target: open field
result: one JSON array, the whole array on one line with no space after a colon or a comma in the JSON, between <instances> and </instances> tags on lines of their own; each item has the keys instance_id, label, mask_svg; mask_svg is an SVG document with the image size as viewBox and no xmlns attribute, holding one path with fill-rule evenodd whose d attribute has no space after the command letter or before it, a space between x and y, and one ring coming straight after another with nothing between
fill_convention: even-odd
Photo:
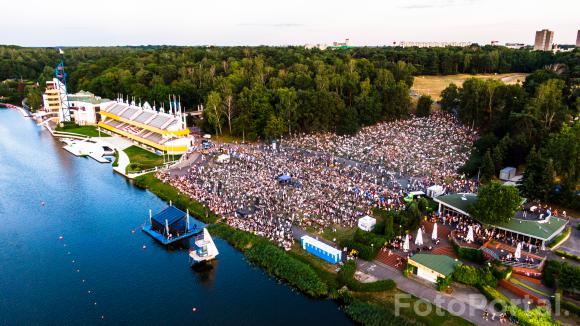
<instances>
[{"instance_id":1,"label":"open field","mask_svg":"<svg viewBox=\"0 0 580 326\"><path fill-rule=\"evenodd\" d=\"M412 90L420 95L430 95L435 100L439 100L441 92L451 83L461 86L465 80L473 77L478 78L487 79L491 78L500 80L507 84L515 84L518 82L523 82L528 74L524 73L509 73L507 74L481 74L475 75L463 74L439 76L416 76L413 85Z\"/></svg>"}]
</instances>

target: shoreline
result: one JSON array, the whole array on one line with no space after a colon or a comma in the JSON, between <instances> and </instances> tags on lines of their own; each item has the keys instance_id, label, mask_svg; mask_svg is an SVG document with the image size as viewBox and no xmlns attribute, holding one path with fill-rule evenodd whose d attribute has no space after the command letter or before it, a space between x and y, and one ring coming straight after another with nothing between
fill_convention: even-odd
<instances>
[{"instance_id":1,"label":"shoreline","mask_svg":"<svg viewBox=\"0 0 580 326\"><path fill-rule=\"evenodd\" d=\"M439 325L440 321L429 318L430 316L414 316L411 311L402 311L399 315L395 314L394 307L389 306L394 302L381 300L381 296L390 296L405 292L398 289L395 282L391 280L382 280L369 283L362 283L358 281L351 275L346 279L338 273L330 271L310 262L320 259L311 255L300 253L295 244L290 251L286 252L270 241L247 231L239 230L221 222L221 218L212 212L202 204L188 197L172 186L157 179L153 172L133 179L133 183L136 187L150 191L161 199L167 201L172 201L177 208L184 209L189 209L191 213L204 222L214 224L209 227L210 231L236 249L242 252L249 262L256 265L270 275L282 281L302 294L314 299L325 300L332 299L337 305L338 309L347 315L355 324L375 324L379 320L388 324L411 325ZM473 325L469 321L445 311L444 320L453 319L452 325ZM326 291L320 288L319 281L325 285ZM365 290L357 291L361 284L364 284ZM414 297L414 299L428 304L432 303ZM287 269L280 266L287 264L293 266ZM301 283L305 277L309 279L307 284Z\"/></svg>"}]
</instances>

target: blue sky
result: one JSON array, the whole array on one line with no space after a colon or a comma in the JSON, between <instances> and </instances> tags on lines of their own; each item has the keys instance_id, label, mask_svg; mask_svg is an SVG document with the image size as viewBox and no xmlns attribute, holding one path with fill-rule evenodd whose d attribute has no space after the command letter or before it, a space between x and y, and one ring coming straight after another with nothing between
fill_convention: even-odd
<instances>
[{"instance_id":1,"label":"blue sky","mask_svg":"<svg viewBox=\"0 0 580 326\"><path fill-rule=\"evenodd\" d=\"M182 0L56 0L16 0L2 4L3 17L0 21L0 43L28 46L113 45L167 44L180 45L300 45L308 43L329 43L349 38L354 45L384 45L400 41L469 41L487 44L491 41L533 43L534 31L545 28L555 31L555 43L574 44L580 24L580 0L407 0L294 0L290 1L264 0L214 0L210 1Z\"/></svg>"}]
</instances>

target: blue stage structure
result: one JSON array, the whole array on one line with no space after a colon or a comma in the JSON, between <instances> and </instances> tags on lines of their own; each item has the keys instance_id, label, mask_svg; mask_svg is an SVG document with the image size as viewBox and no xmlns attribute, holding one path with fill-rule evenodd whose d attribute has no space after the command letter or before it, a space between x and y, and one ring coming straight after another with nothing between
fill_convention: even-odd
<instances>
[{"instance_id":1,"label":"blue stage structure","mask_svg":"<svg viewBox=\"0 0 580 326\"><path fill-rule=\"evenodd\" d=\"M206 226L204 223L194 218L190 217L188 212L186 213L175 207L170 205L155 215L153 215L150 209L149 223L143 227L143 231L145 232L162 244L167 245L180 240L185 239L197 234L201 233Z\"/></svg>"},{"instance_id":2,"label":"blue stage structure","mask_svg":"<svg viewBox=\"0 0 580 326\"><path fill-rule=\"evenodd\" d=\"M342 260L342 252L339 250L325 243L306 235L301 237L301 247L308 252L330 263L335 264Z\"/></svg>"}]
</instances>

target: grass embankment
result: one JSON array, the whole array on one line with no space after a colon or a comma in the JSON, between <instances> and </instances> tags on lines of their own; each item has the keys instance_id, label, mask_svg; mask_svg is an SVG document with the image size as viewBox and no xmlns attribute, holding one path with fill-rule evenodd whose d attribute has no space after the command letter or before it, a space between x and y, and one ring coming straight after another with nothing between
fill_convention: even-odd
<instances>
[{"instance_id":1,"label":"grass embankment","mask_svg":"<svg viewBox=\"0 0 580 326\"><path fill-rule=\"evenodd\" d=\"M138 172L143 170L147 170L164 164L164 157L151 152L134 145L123 150L129 158L130 163L127 167L126 173L133 172ZM181 155L172 155L169 159L179 159Z\"/></svg>"},{"instance_id":2,"label":"grass embankment","mask_svg":"<svg viewBox=\"0 0 580 326\"><path fill-rule=\"evenodd\" d=\"M555 248L558 246L568 238L571 233L571 228L569 225L563 232L552 240L553 241L549 243L548 246L551 249Z\"/></svg>"},{"instance_id":3,"label":"grass embankment","mask_svg":"<svg viewBox=\"0 0 580 326\"><path fill-rule=\"evenodd\" d=\"M102 132L99 135L99 132L96 126L86 126L70 125L66 125L63 127L58 127L57 126L56 131L76 134L81 136L96 137L111 137L107 134Z\"/></svg>"},{"instance_id":4,"label":"grass embankment","mask_svg":"<svg viewBox=\"0 0 580 326\"><path fill-rule=\"evenodd\" d=\"M149 173L133 179L135 185L141 188L149 190L165 201L172 201L177 208L184 210L188 209L191 215L200 220L206 223L214 223L218 219L216 215L200 203L191 199L186 195L179 192L176 188L161 181L155 177L154 173Z\"/></svg>"},{"instance_id":5,"label":"grass embankment","mask_svg":"<svg viewBox=\"0 0 580 326\"><path fill-rule=\"evenodd\" d=\"M462 326L472 324L443 310L442 315L437 314L434 306L413 296L407 296L400 301L410 305L401 308L398 316L395 312L397 296L404 293L396 289L396 285L391 279L368 283L362 283L353 278L356 268L353 262L347 263L340 272L336 272L337 266L328 263L304 251L296 244L291 251L284 251L266 239L250 233L235 229L223 223L210 225L210 233L225 240L235 248L243 252L249 261L309 296L317 298L331 298L336 300L346 314L357 323L368 325L438 325ZM133 179L137 186L148 189L166 201L172 200L177 208L184 209L189 208L190 213L206 223L213 223L219 219L201 204L192 200L171 186L162 182L151 173ZM423 310L430 309L430 313L425 316L416 316L413 306L420 306Z\"/></svg>"}]
</instances>

